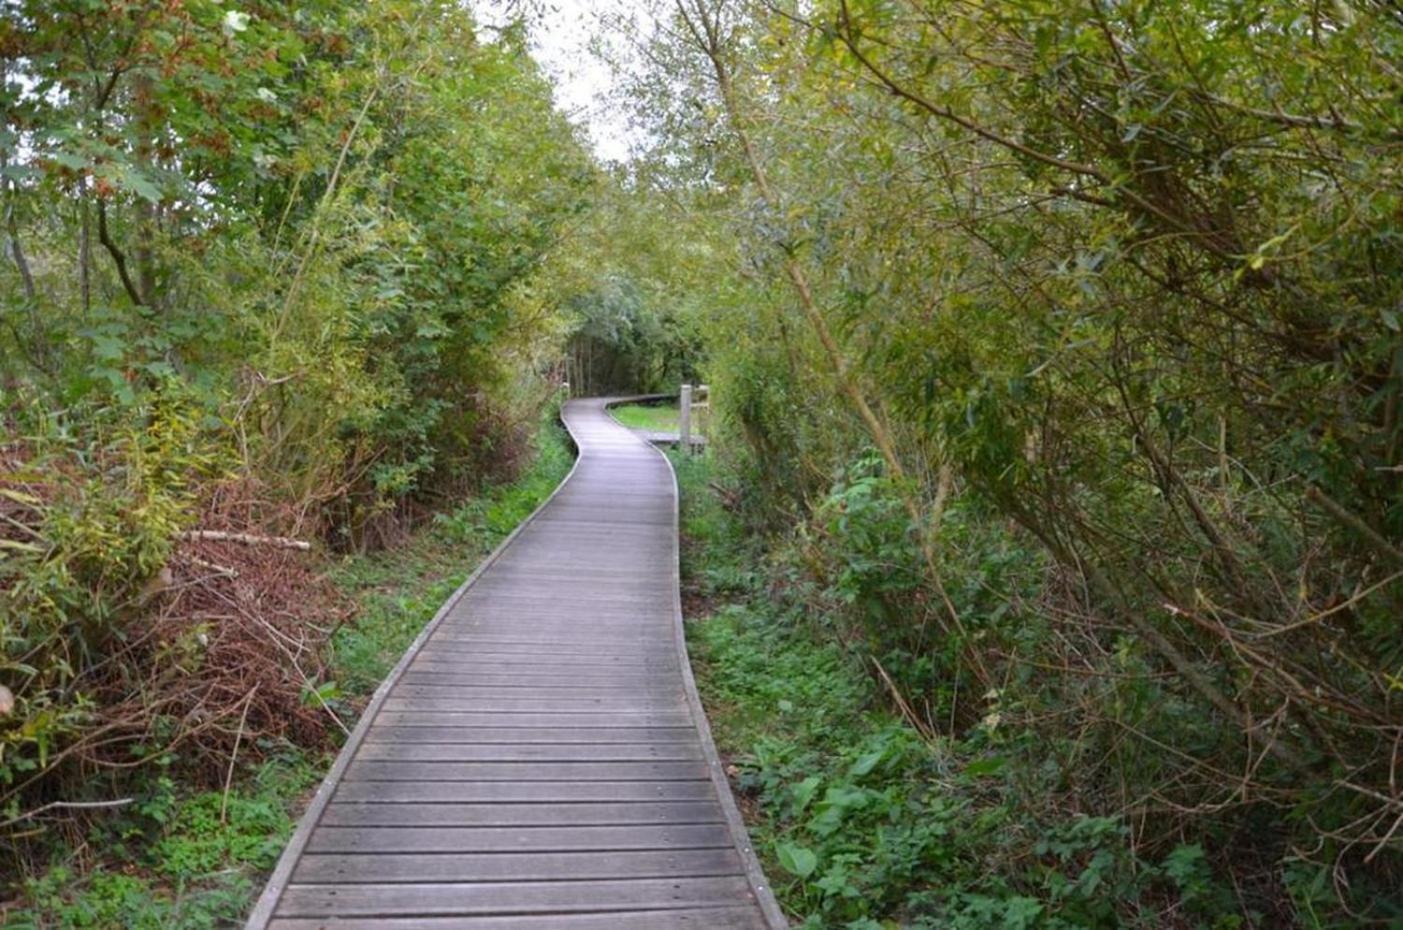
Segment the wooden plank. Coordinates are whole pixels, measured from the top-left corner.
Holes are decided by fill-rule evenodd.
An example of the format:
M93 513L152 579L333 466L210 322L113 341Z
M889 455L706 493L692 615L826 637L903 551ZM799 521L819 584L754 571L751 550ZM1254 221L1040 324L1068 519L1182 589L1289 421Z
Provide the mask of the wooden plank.
M752 905L700 909L694 908L586 914L565 914L479 917L339 918L334 925L335 930L765 930L767 924ZM321 918L279 918L270 923L270 930L332 930Z
M472 650L481 645L529 645L550 646L558 652L573 655L587 655L606 654L590 652L588 646L598 646L621 655L658 655L659 647L665 643L661 631L637 630L630 634L610 636L592 635L586 630L578 630L568 633L556 631L536 632L521 630L487 629L476 628L463 632L435 637L430 644L434 649L448 648Z
M533 625L540 622L524 620L521 614L535 610L559 609L566 618L559 621L560 626L581 629L605 628L634 629L644 626L643 611L651 607L664 607L667 603L666 594L658 591L630 591L614 586L604 590L592 590L578 586L563 590L522 591L514 582L506 581L499 582L486 575L485 580L479 583L478 597L491 598L495 608L521 612L505 623ZM665 623L655 615L652 622L658 629L665 629ZM606 619L608 610L618 612L617 619Z
M635 614L632 618L611 619L603 610L599 602L589 603L567 600L560 600L549 614L543 612L529 619L518 615L509 619L477 618L470 622L447 621L438 634L443 637L482 635L534 640L550 636L560 636L570 640L593 640L599 642L637 643L641 635L643 644L662 644L667 630L656 618L663 606L656 600L639 598L617 605L618 611ZM651 620L640 619L651 614Z
M572 652L531 654L523 653L496 653L468 644L451 643L426 648L415 661L511 669L519 667L547 667L553 669L568 670L577 668L636 669L676 672L679 668L676 657L649 650L626 652L620 650L613 653L578 653Z
M524 671L518 674L459 672L420 667L416 664L405 673L403 680L407 686L441 687L497 693L522 690L537 691L543 694L556 691L590 693L601 691L620 691L626 693L682 693L675 673L669 676L626 674L583 675L534 674Z
M705 764L694 762L443 762L365 761L357 758L346 771L347 781L504 781L517 783L535 781L650 781L701 780L709 777Z
M625 711L577 712L568 714L531 712L443 711L384 711L375 718L375 726L429 726L504 727L515 729L557 728L567 726L571 729L612 729L624 727L691 727L692 723L689 713L683 708L663 711Z
M305 854L300 860L292 880L304 883L425 882L591 880L666 878L741 875L740 859L732 848L699 850L528 853L428 854L421 853L372 855L342 854Z
M472 915L588 912L697 907L739 904L751 900L750 890L743 876L723 877L586 881L432 884L289 885L278 907L278 916L373 916L453 914Z
M445 640L455 638L468 642L476 640L473 634L500 636L509 634L515 638L529 638L559 646L572 646L582 640L623 645L661 645L665 640L666 628L643 625L635 621L608 624L576 615L557 620L528 622L519 620L494 623L476 623L472 627L452 628L444 633ZM657 613L661 608L657 605L644 605L633 608L641 612Z
M728 848L732 842L724 824L678 825L627 824L621 825L480 827L476 826L335 826L323 823L313 835L307 847L311 853L333 852L366 854L471 852L476 853L648 850Z
M679 697L656 698L645 695L605 698L597 696L565 697L521 697L499 694L471 697L465 694L430 695L420 692L404 693L407 689L396 689L383 705L385 711L418 713L469 712L559 714L558 724L568 722L565 718L574 714L588 714L603 711L642 714L679 710L685 706Z
M550 804L596 801L710 801L715 799L714 787L709 783L698 781L644 781L516 782L484 781L473 782L455 781L341 781L334 796L337 801L472 803L530 803Z
M608 652L587 652L561 649L560 651L531 653L494 650L491 646L468 643L443 643L426 647L415 661L449 662L473 665L506 667L525 666L533 667L542 666L573 668L581 666L614 668L625 667L656 668L673 671L678 668L677 658L660 650L644 649L628 650L619 649Z
M439 628L430 641L434 644L456 641L479 643L487 642L545 646L575 650L622 648L656 648L664 644L665 636L663 629L655 624L635 624L635 635L620 633L605 636L597 629L592 629L587 619L583 619L579 609L563 605L548 613L542 612L531 618L518 613L511 617L493 618L474 617L470 620L450 620L451 625ZM533 632L528 628L537 620L548 620L560 625L570 624L574 626L574 635L561 641ZM597 610L591 615L599 619L605 618Z
M612 619L612 615L597 605L587 611L576 605L562 604L551 608L537 606L535 610L512 610L511 616L484 616L480 613L450 618L434 635L434 642L464 638L475 641L530 642L534 644L584 649L593 646L619 645L623 647L659 647L665 639L665 628L657 623L632 623L631 632L605 634L599 622ZM569 628L576 634L569 641L553 642L532 630L540 624ZM640 613L636 606L630 605L619 610L619 615Z
M676 663L676 654L664 641L654 645L636 641L615 643L587 640L573 644L559 644L555 642L524 642L510 638L469 637L464 640L453 640L434 634L419 655L434 655L444 651L454 654L512 657L523 661L566 662L576 659L595 662L609 662L618 659L648 659Z
M459 639L470 642L481 636L510 636L520 639L533 639L543 644L549 643L559 646L572 646L581 640L621 645L640 645L662 644L665 640L666 628L641 624L636 621L608 623L576 614L553 620L524 621L520 619L493 623L475 623L470 627L451 627L442 634L444 640ZM658 612L658 605L632 607L639 612Z
M549 556L537 559L519 558L502 564L491 576L491 583L480 586L476 596L465 601L469 609L476 603L493 606L498 602L494 596L496 589L518 592L523 596L557 596L565 585L571 590L591 591L602 597L616 596L620 592L627 594L657 596L657 585L640 583L638 565L619 564L613 565L602 564L592 553L582 553L573 564L550 561ZM548 553L569 555L568 539L562 534L552 534ZM581 549L589 546L594 534L582 533L577 536ZM644 535L638 537L639 550L646 551L647 541Z
M699 761L702 757L700 745L695 742L644 743L558 744L447 743L439 744L376 742L367 740L357 756L360 761L508 762L602 762Z
M413 694L430 697L458 694L470 699L525 698L573 701L582 700L638 697L647 700L670 698L680 703L685 696L677 681L658 677L627 676L573 679L556 676L480 676L411 671L405 674L406 682L396 693L413 688Z
M641 652L629 655L617 654L611 657L603 654L545 654L533 656L522 653L490 653L474 649L467 651L452 651L437 646L424 651L416 660L416 665L421 662L432 666L446 666L491 672L512 672L522 669L569 675L579 672L583 674L612 674L616 671L675 675L681 670L675 658Z
M327 807L320 822L321 826L596 826L639 824L712 824L721 822L720 808L713 802L596 802L551 804L531 803L464 804L460 803L364 803L337 801Z
M691 726L655 727L536 727L397 725L377 721L367 736L367 743L500 744L579 744L592 745L618 743L646 743L651 745L681 743L696 745L696 734Z
M482 655L471 653L447 653L427 650L418 656L411 667L416 671L453 670L467 673L556 675L561 676L630 674L668 676L675 678L680 670L675 659L648 659L594 656L573 657L561 656L528 657L520 654L494 655Z

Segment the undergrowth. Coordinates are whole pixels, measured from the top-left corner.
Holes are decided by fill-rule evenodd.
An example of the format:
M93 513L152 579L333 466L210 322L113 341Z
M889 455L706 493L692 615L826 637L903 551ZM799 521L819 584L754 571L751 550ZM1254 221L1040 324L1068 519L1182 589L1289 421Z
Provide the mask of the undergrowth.
M1186 842L1153 861L1133 850L1127 825L1117 818L1047 808L1029 800L1054 777L1036 748L1036 734L1007 733L994 712L958 737L924 736L895 712L887 691L863 660L868 645L833 635L837 623L816 607L834 598L805 581L783 546L748 535L718 493L716 477L704 457L676 460L683 490L684 584L700 602L717 605L712 615L687 624L693 661L719 748L729 758L756 847L784 908L805 930L878 928L1053 930L1133 926L1231 928L1263 925L1234 908L1231 893L1212 875L1202 848Z
M261 875L273 867L313 789L331 761L332 754L284 742L259 748L267 761L235 765L230 792L182 789L179 756L171 753L137 782L127 805L72 827L41 867L26 876L13 876L15 899L0 902L0 926L7 930L202 930L239 925L261 888ZM331 636L327 659L328 676L306 700L317 707L324 703L347 727L353 726L360 708L417 633L478 562L546 498L568 471L572 457L564 431L552 421L539 430L533 462L515 481L495 486L451 511L443 512L399 548L349 557L330 568L331 579L355 606L352 617Z

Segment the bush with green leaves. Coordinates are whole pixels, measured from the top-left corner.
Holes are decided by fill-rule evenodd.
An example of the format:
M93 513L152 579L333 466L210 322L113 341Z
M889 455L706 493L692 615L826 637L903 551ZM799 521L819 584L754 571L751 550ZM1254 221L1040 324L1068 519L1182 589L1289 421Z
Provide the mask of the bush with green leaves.
M937 736L896 713L887 688L871 674L872 642L842 634L853 623L860 631L868 614L804 578L793 552L748 536L739 515L721 504L714 466L707 458L677 456L676 463L683 488L684 584L730 602L713 615L694 618L687 630L699 684L719 746L738 770L734 783L752 815L749 824L781 902L805 927L855 930L1001 927L1055 930L1182 925L1225 929L1259 924L1262 914L1243 913L1237 896L1197 843L1179 843L1156 859L1136 849L1124 818L1081 813L1040 736L998 713L999 705L962 736ZM903 559L915 560L897 507L871 502L887 493L864 460L837 484L833 498L814 512L830 527L838 502L854 502L843 514L869 524L830 547L836 563L862 575L874 564L864 556L892 545ZM1021 559L985 542L990 580L1027 579ZM760 568L742 585L717 587L710 581L738 558ZM966 513L948 518L952 537L970 544ZM848 576L837 591L862 590Z
M817 580L815 610L834 633L890 650L902 699L940 730L962 736L991 714L1042 735L1058 800L1098 817L1125 814L1136 847L1152 860L1187 842L1239 877L1242 909L1309 926L1395 920L1401 911L1397 758L1400 572L1399 270L1397 153L1403 117L1396 89L1403 23L1389 6L1349 2L1305 10L1230 0L1186 4L841 0L806 5L684 0L654 9L663 21L630 88L640 117L665 138L644 171L690 241L706 241L721 283L702 319L720 431L712 445L745 481L733 494L769 536L808 535L803 565ZM846 472L867 448L880 460L882 486ZM846 523L829 490L835 486L864 520ZM1011 562L989 573L984 554Z
M183 776L202 784L223 773L198 747L229 752L249 727L315 742L330 717L308 720L338 693L321 672L320 638L338 621L314 564L319 552L376 549L467 494L515 475L528 458L531 432L557 392L555 363L573 317L536 288L545 260L589 203L600 179L575 129L553 105L550 85L530 57L521 25L486 30L461 3L418 0L359 5L279 0L106 3L21 0L0 9L0 238L0 678L15 704L0 722L0 832L35 838L58 816L48 801L120 798L123 784L179 744ZM198 527L312 541L314 555L270 570L267 546L224 557L177 535ZM308 650L237 650L239 624L292 623ZM487 517L497 529L516 519L518 507L505 501ZM203 665L213 645L231 647L216 670ZM235 604L194 604L199 591ZM183 703L198 687L219 692Z

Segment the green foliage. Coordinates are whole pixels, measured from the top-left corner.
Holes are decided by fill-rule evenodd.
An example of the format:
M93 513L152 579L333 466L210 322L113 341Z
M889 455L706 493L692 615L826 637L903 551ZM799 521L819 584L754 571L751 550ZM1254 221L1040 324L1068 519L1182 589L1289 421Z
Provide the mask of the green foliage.
M832 540L824 549L831 551L839 562L832 584L835 595L866 614L871 630L878 632L893 627L892 610L921 585L920 551L913 538L916 531L889 479L883 476L880 458L870 454L855 464L816 509L814 523Z
M695 379L695 360L701 349L693 327L687 319L647 304L647 296L632 278L608 275L585 293L573 296L568 303L577 320L569 348L567 379L577 393L592 396L674 389L678 383Z
M707 601L758 591L765 581L761 563L763 556L754 539L747 536L742 526L719 498L710 494L684 494L680 516L681 542L681 573L685 587ZM680 486L689 489L703 486L715 471L716 462L709 450L699 454L683 454L674 448L668 454Z
M162 839L155 847L156 870L177 879L188 879L207 875L231 863L240 863L258 871L265 871L271 868L290 834L292 824L281 804L266 798L231 798L226 804L222 793L209 792L184 801L173 823L173 834Z
M148 881L134 876L103 871L92 873L79 882L66 868L55 868L40 880L33 882L26 891L35 904L32 910L7 916L6 930L114 930L119 927L152 930L211 928L220 926L220 922L238 918L244 899L221 891L195 895L178 905L154 890Z
M240 922L257 890L256 875L272 866L296 823L293 814L301 796L318 779L319 767L309 758L284 754L254 771L226 797L222 790L182 795L166 777L153 780L140 803L95 828L90 841L104 852L105 864L85 870L78 860L56 864L24 885L25 907L6 914L6 930L112 930L129 927L142 930L211 930Z
M1021 928L1156 927L1165 908L1228 928L1233 895L1209 870L1201 846L1179 846L1156 865L1134 854L1126 825L1118 818L1064 813L1020 800L1020 792L1046 778L1035 739L1002 737L991 721L965 739L924 740L909 725L873 705L875 682L863 671L861 657L823 634L837 618L813 616L800 587L788 586L779 601L753 586L739 602L688 626L699 683L720 747L740 769L737 786L759 816L750 824L782 903L808 927ZM695 461L682 474L685 525L694 559L685 570L689 584L733 548L727 542L739 525L712 495L708 468Z
M864 921L900 920L902 926L1085 928L1155 925L1153 913L1170 877L1182 891L1182 907L1230 896L1188 854L1176 852L1161 869L1132 854L1125 827L1115 818L1034 819L1011 795L1010 763L1036 773L1036 760L992 755L980 739L927 744L899 721L871 708L872 682L842 649L818 643L807 626L758 605L728 610L690 627L701 683L721 745L740 767L739 789L752 798L761 818L751 826L771 861L767 867L787 907L813 927L865 927Z
M900 485L887 476L879 457L867 452L846 468L828 492L816 502L808 519L798 525L793 548L781 554L813 587L810 599L823 607L823 617L809 622L826 625L852 649L877 662L902 693L916 695L926 704L925 717L932 729L941 729L954 714L971 712L968 698L961 706L958 690L979 687L970 670L962 666L962 646L968 642L1033 652L1045 633L1038 619L1024 614L1014 606L1037 595L1043 575L1040 553L981 514L967 499L944 510L934 531L941 540L936 568L943 580L939 591L933 590L919 540L922 532L932 532L914 525L903 503ZM961 631L947 629L951 611L961 619Z
M713 256L712 298L699 314L719 411L711 451L738 480L730 501L772 544L782 586L807 610L805 625L863 658L929 732L1017 747L1034 738L1044 758L1037 778L1012 764L1029 807L1060 805L1095 818L1122 815L1147 859L1192 845L1239 882L1236 902L1204 905L1284 926L1344 926L1395 919L1402 910L1396 784L1399 564L1399 284L1397 147L1403 123L1394 74L1403 28L1393 9L1355 2L1307 11L1227 0L1184 4L830 2L808 5L691 0L655 8L664 21L629 87L641 118L661 139L634 176L686 243ZM1012 924L1052 920L1048 909L1007 916Z
M0 28L5 36L4 182L10 241L29 261L0 269L6 285L0 323L17 337L0 350L6 386L21 378L62 398L132 406L160 379L178 376L227 413L245 468L271 478L296 503L342 499L341 528L357 543L363 524L409 493L472 482L499 463L509 420L536 406L542 352L559 340L565 316L558 306L519 314L537 268L564 223L585 207L595 172L514 31L485 42L465 9L433 0L403 0L369 9L269 1L235 11L215 2L89 10L84 3L18 3L6 8Z

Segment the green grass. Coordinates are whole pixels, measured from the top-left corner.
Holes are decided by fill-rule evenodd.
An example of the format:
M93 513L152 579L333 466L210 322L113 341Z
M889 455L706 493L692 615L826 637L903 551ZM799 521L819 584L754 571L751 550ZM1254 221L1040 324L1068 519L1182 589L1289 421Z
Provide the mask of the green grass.
M674 433L679 430L678 409L675 404L657 405L629 404L610 408L611 415L623 425L633 429L657 432Z
M100 821L83 840L56 850L46 870L24 882L20 901L0 904L2 930L208 930L239 925L261 889L263 875L274 865L313 789L331 762L331 755L281 745L262 749L275 755L260 764L242 765L227 800L222 791L190 792L165 772L151 776L135 803ZM358 607L352 619L336 631L329 645L331 679L318 691L350 726L358 709L437 609L484 557L551 493L568 471L573 457L563 430L552 422L538 435L536 455L526 473L438 517L399 548L345 559L332 567L332 579Z

